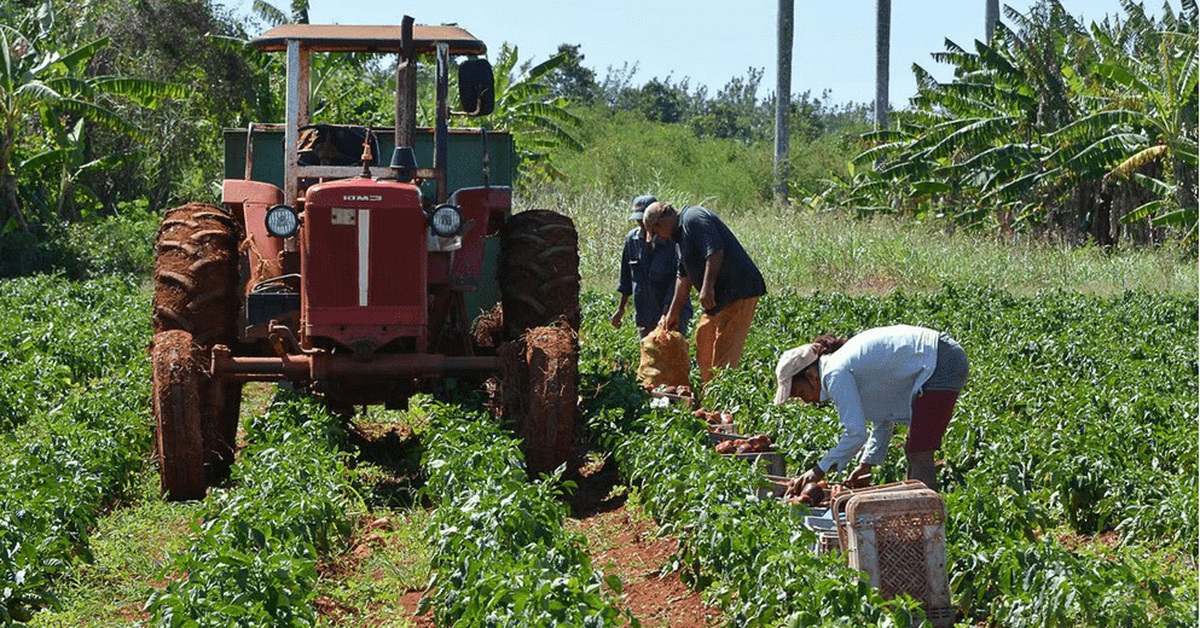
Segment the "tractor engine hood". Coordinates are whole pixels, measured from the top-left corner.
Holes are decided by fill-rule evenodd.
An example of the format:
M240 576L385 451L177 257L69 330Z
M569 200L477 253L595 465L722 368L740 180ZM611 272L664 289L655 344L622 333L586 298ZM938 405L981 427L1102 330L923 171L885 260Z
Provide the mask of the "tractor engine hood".
M365 355L400 337L415 338L416 350L423 350L427 319L427 223L419 190L411 184L355 178L314 185L307 190L301 233L301 263L303 282L301 306L302 343L311 347L316 339L329 339Z

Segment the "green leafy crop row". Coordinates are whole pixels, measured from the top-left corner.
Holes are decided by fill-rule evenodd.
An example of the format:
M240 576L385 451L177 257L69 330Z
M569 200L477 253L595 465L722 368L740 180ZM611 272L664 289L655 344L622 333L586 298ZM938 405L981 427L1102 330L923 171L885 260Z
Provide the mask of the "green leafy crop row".
M424 491L438 503L432 522L438 551L432 562L435 572L421 606L432 606L439 625L492 626L610 626L622 621L637 622L614 607L614 595L622 589L617 577L604 577L593 569L579 537L561 528L568 509L560 499L570 483L559 484L557 475L532 483L528 481L517 441L482 413L468 414L460 407L436 406L430 421L423 464L429 475Z
M35 276L0 282L0 432L24 424L30 417L53 407L76 386L84 385L90 380L121 369L144 354L149 330L148 299L140 292L137 278L130 276L114 276L83 282L73 282L57 276Z
M794 474L808 466L836 442L839 428L833 408L796 403L772 407L773 369L779 352L827 332L849 336L866 328L905 322L948 331L962 343L971 360L971 375L938 457L946 459L940 477L949 512L947 530L952 592L962 618L1016 625L1189 623L1198 609L1194 581L1197 545L1197 303L1193 298L1141 292L1102 296L1054 291L1026 297L974 286L953 286L938 293L857 298L834 294L772 295L761 301L740 368L722 373L704 392L704 405L732 412L743 433L770 433ZM724 504L738 500L737 492L709 499L726 473L707 473L685 457L679 471L657 465L657 458L686 456L686 434L658 426L645 435L615 438L633 475L670 525L705 516L704 528L717 531L755 508L730 509ZM585 316L584 353L602 372L636 365L636 342L604 326L604 317ZM685 474L678 491L706 494L687 497L688 508L672 508L655 483ZM877 483L904 477L903 451L894 450L876 474ZM776 538L783 533L768 516L761 535ZM613 423L638 426L637 409ZM701 565L720 581L728 570L718 565ZM585 303L585 313L605 309L604 298ZM761 540L752 553L759 554L771 541ZM902 447L903 429L892 445Z
M717 455L709 444L704 424L680 410L651 413L632 422L596 417L591 427L607 432L609 440L619 441L616 450L623 476L639 487L639 497L660 525L660 531L680 538L681 549L677 557L686 577L726 611L733 625L751 626L869 625L887 621L909 626L916 616L912 600L886 601L848 569L831 560L816 557L811 549L817 537L799 525L797 513L775 500L758 500L753 489L763 481L763 473L750 465Z
M233 468L234 490L215 490L209 494L190 549L173 557L169 572L186 575L152 596L147 606L159 626L312 626L317 620L313 603L317 555L341 543L349 532L347 475L338 443L342 440L342 422L311 397L278 397L266 413L251 420L245 427L250 446L243 450Z
M149 370L144 354L148 304L133 281L119 277L77 284L58 277L36 277L0 283L0 499L0 624L26 622L37 608L55 605L55 582L81 560L90 559L88 535L104 508L119 498L148 455L151 445L147 406Z

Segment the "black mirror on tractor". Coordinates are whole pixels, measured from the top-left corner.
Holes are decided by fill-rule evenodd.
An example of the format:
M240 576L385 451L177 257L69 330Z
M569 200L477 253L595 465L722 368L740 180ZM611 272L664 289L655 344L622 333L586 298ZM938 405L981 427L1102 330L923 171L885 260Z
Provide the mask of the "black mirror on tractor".
M463 112L471 116L480 116L490 114L494 110L495 96L494 78L492 67L485 58L473 58L462 61L458 67L458 77L461 106Z

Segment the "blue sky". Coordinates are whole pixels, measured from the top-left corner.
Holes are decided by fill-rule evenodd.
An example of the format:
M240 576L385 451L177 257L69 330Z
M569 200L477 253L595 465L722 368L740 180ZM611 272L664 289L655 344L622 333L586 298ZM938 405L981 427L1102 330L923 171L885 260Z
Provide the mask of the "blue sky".
M602 79L611 67L638 66L632 83L639 86L654 77L691 78L691 85L707 85L712 95L735 76L745 76L751 67L765 71L760 96L774 91L778 0L735 0L728 2L673 0L467 0L415 3L396 0L310 0L311 23L370 24L398 23L406 10L421 24L456 23L487 43L492 54L505 42L518 46L521 60L543 61L563 43L580 44L585 63ZM871 101L874 88L874 0L796 0L792 93L810 90L815 97L830 89L832 103ZM940 79L949 79L949 70L932 62L929 53L942 50L946 37L968 48L984 34L984 0L893 0L890 65L890 93L893 107L904 107L916 88L910 66L917 62ZM1119 0L1062 0L1069 12L1090 22L1121 12ZM248 14L250 0L215 0L238 15ZM1023 12L1032 4L1031 0L1000 1ZM1157 13L1162 0L1153 0L1145 5ZM275 0L275 5L286 9L288 0ZM1179 0L1170 1L1177 11Z

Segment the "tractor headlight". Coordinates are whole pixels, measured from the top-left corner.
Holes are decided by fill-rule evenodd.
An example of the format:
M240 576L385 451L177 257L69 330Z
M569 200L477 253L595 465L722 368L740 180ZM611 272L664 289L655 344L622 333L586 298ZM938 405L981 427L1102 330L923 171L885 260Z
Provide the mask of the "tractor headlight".
M293 208L287 205L280 204L272 207L267 211L265 221L268 232L272 235L278 237L290 237L294 235L298 229L299 223L297 214Z
M462 226L462 216L460 210L456 207L448 204L437 207L431 215L429 220L430 226L434 234L440 237L452 237L458 235Z

